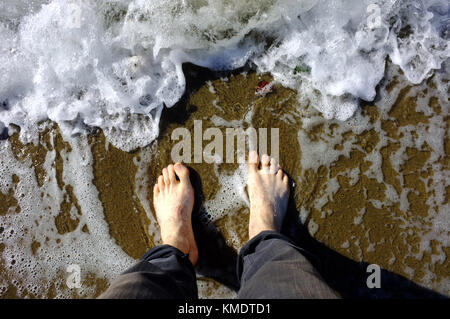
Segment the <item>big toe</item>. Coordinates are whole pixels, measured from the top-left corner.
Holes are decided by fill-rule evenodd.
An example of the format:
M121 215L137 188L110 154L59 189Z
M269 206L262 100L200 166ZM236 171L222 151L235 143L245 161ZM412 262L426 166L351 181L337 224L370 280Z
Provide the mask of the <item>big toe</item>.
M179 178L181 182L189 182L189 170L187 167L180 163L178 163L174 165L174 169L176 174Z

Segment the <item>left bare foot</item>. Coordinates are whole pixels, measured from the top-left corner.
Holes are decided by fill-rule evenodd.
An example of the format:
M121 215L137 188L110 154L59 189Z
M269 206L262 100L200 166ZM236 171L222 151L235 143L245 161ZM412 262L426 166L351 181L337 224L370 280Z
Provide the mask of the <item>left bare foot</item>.
M163 169L162 174L158 179L158 183L154 186L153 195L153 201L156 213L157 219L161 229L161 237L164 244L170 245L189 255L190 260L194 266L198 259L198 251L193 232L191 219L194 201L194 190L189 179L189 169L182 164L178 163Z

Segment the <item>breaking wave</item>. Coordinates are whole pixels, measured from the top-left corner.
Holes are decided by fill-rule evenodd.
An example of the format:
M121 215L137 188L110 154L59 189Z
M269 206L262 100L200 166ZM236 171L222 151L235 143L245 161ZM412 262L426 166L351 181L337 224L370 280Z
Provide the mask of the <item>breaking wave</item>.
M33 140L38 122L48 119L55 121L66 134L77 134L91 127L101 127L112 143L125 151L148 144L158 136L159 119L163 107L172 107L186 90L182 64L188 62L215 70L232 70L251 62L259 72L270 72L278 82L299 92L299 99L312 104L327 118L349 119L358 107L358 99L374 100L377 85L383 77L386 58L398 65L411 83L418 83L431 76L434 69L439 69L449 56L449 2L441 0L407 1L385 0L268 0L252 1L230 0L151 0L3 0L0 4L0 132L11 123L21 126L21 138L26 141Z

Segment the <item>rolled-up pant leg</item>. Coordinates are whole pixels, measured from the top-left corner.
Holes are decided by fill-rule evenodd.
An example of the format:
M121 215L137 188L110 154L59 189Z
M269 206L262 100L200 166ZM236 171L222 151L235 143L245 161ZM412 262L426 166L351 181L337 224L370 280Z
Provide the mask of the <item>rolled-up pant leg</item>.
M317 272L313 266L305 256L310 254L296 246L286 237L274 231L264 231L257 235L242 248L239 254L237 271L241 283L241 287L237 297L242 299L275 298L306 298L310 299L314 298L338 298L338 295L328 286Z
M195 270L187 255L176 248L169 245L162 245L150 249L138 263L120 275L111 285L99 298L104 299L198 299Z

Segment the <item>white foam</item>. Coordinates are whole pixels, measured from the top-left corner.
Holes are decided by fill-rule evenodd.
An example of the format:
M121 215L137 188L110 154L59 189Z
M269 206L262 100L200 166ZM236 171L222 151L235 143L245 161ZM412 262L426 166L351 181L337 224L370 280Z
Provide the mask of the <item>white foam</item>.
M413 203L408 200L408 195L412 192L419 196L420 185L409 187L404 181L405 175L414 174L424 183L428 206L427 217L422 221L394 212L392 217L401 221L403 230L410 235L415 234L420 237L420 248L417 253L410 252L409 256L421 260L425 251L430 253L432 241L438 242L440 247L436 253L432 255L432 264L441 263L445 260L445 254L441 248L450 245L450 239L448 231L450 226L449 203L445 204L446 190L450 182L450 173L443 168L442 159L446 156L443 143L448 134L444 120L450 110L445 100L447 96L446 89L449 75L443 71L437 73L432 80L434 85L424 82L409 89L408 97L418 97L416 109L410 111L423 112L427 117L427 123L398 126L398 138L391 138L389 133L383 129L381 123L386 120L394 120L389 113L397 100L399 93L409 84L402 80L391 90L387 92L386 85L380 86L377 104L380 119L371 124L368 116L358 111L351 120L341 124L330 133L329 127L333 122L327 121L319 138L312 138L307 132L324 121L315 115L306 113L299 117L303 127L298 131L298 141L300 145L302 169L312 169L319 173L318 168L322 166L330 168L341 155L348 156L353 149L363 151L365 161L371 164L363 174L370 178L376 178L377 182L384 185L386 199L382 201L372 199L368 200L376 209L398 206L402 212L408 213ZM409 172L403 171L405 163L412 159L407 152L408 148L430 151L430 155L420 170ZM387 180L382 167L385 160L380 151L390 143L394 143L399 149L389 154L389 160L398 175L393 177L399 182L400 192L396 189L397 185ZM333 195L340 188L337 179L329 177L326 190L314 198L312 205L318 209L323 206L325 200L331 201L340 200ZM435 280L437 276L428 269L424 269L426 275L420 283L447 294L449 281L439 277L440 283ZM369 153L356 144L358 135L364 132L370 132L377 135L379 140ZM361 167L337 173L350 178L350 184L357 182ZM387 84L397 77L402 78L397 67L391 67L386 71ZM441 109L440 115L432 109L429 102L431 97L438 98ZM365 208L363 208L353 220L356 226L364 221ZM309 212L307 207L300 207L302 221L305 222ZM317 223L309 224L310 233L317 231ZM369 250L377 248L378 243L369 241ZM355 136L351 135L344 140L342 135L351 131ZM397 257L406 258L393 255L390 261L391 265ZM334 145L344 146L341 150L335 150ZM407 272L413 274L413 269L405 268ZM326 215L323 211L322 218Z
M244 205L249 207L249 200L245 190L247 178L247 165L243 164L239 165L238 169L231 174L225 173L218 173L217 164L215 164L215 173L218 177L220 188L214 198L204 203L204 207L212 222L213 222L225 216L225 215L233 212Z
M257 2L208 0L202 1L84 0L49 0L43 1L7 0L0 3L0 102L8 102L0 113L0 122L7 125L13 123L22 127L21 138L28 141L35 137L36 123L48 118L59 123L66 134L84 132L87 126L101 127L115 146L127 151L148 144L157 137L160 113L163 106L171 107L179 100L185 89L185 80L181 64L189 62L216 70L235 69L252 60L260 72L271 72L277 81L300 92L300 99L308 101L328 118L347 119L358 109L358 98L373 100L375 88L383 76L386 56L398 64L411 82L418 83L429 76L432 69L439 69L450 52L445 28L450 4L444 0L399 2L391 0L368 1L290 0L262 0ZM374 24L374 3L380 10L379 25Z
M42 187L38 187L31 162L22 163L14 159L7 142L0 142L3 162L1 169L5 177L2 182L10 180L13 173L19 177L19 182L15 188L15 196L21 209L21 213L11 213L1 217L0 225L4 230L1 236L5 249L2 255L11 278L21 278L22 284L14 284L18 289L18 294L23 296L24 289L39 296L45 296L51 284L62 274L63 278L69 275L66 271L68 265L76 264L81 267L81 279L84 280L89 273L110 281L134 262L115 242L109 235L109 230L103 214L103 209L96 189L93 185L92 158L87 140L82 137L75 140L66 138L74 151L67 153L61 152L64 161L63 182L72 186L82 212L81 217L73 210L73 216L80 219L77 230L60 236L55 225L55 218L60 212L60 203L63 197L62 190L58 187L55 174L55 168L50 164L54 162L55 151L48 152L46 161L43 166L46 172L47 177ZM83 296L92 296L93 292L91 287L83 286L76 291ZM57 297L68 297L66 287L56 287ZM41 243L36 256L32 255L31 246L34 240ZM80 230L83 225L88 225L89 235Z

